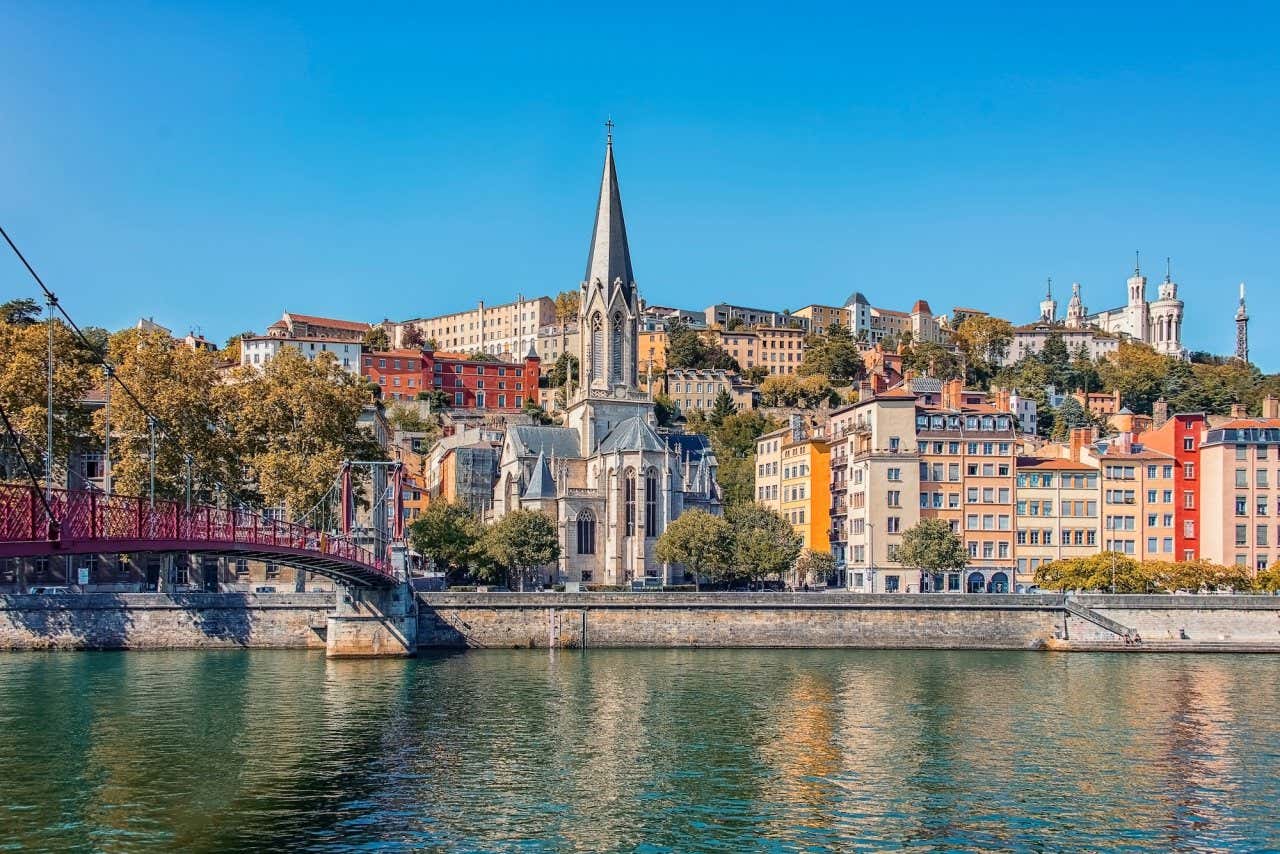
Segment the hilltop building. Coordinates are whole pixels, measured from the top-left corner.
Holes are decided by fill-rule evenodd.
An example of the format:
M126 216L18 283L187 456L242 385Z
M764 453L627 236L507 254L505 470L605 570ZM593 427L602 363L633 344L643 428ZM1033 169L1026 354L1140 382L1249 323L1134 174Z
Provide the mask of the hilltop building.
M1183 358L1187 356L1181 341L1184 305L1178 297L1178 285L1172 278L1170 266L1153 302L1147 299L1147 279L1136 262L1133 274L1127 281L1127 300L1123 306L1090 314L1083 301L1080 284L1074 282L1062 326L1069 330L1093 329L1116 336L1122 336L1148 345L1163 354ZM1040 305L1039 324L1058 325L1057 304L1050 290Z

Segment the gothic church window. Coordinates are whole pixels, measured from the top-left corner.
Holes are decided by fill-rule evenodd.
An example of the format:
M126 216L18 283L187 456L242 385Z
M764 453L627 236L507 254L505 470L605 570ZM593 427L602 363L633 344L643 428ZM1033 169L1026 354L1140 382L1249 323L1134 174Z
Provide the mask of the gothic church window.
M591 379L596 380L604 377L604 334L601 317L598 313L593 316L591 326L591 348L590 359Z
M636 525L636 478L634 470L628 469L624 479L624 510L625 536L634 536Z
M595 554L596 528L596 520L591 510L582 510L577 517L577 554Z
M646 537L654 537L658 535L657 512L657 478L655 470L649 469L645 477L645 527Z
M612 323L612 337L610 367L610 376L612 384L622 383L623 340L622 319L621 313L615 313Z

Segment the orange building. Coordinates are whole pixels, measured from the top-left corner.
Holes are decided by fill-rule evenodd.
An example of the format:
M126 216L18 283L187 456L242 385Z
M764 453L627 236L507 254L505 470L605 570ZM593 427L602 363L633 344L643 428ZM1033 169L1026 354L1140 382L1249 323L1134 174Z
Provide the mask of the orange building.
M1123 433L1094 445L1090 455L1102 471L1102 550L1119 552L1141 560L1177 561L1182 557L1176 550L1177 537L1175 498L1175 457L1134 442L1131 434Z

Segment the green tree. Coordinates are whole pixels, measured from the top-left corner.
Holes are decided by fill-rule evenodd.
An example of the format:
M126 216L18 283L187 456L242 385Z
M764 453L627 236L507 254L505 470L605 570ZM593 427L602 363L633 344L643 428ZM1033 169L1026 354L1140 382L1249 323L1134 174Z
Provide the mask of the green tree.
M423 348L426 343L421 329L415 325L410 324L406 327L402 334L402 343L405 348Z
M553 423L553 419L540 404L539 405L532 396L525 401L522 412L530 417L536 425L549 425Z
M1067 395L1060 406L1054 410L1052 437L1054 441L1066 441L1069 437L1071 429L1092 426L1093 420L1090 414L1074 396Z
M733 531L733 574L750 582L758 582L770 577L779 577L793 567L801 551L803 540L786 519L774 510L757 503L744 503L729 507L726 512L726 518Z
M903 355L903 366L905 370L911 370L921 375L936 378L944 381L962 377L964 373L960 360L951 349L932 341L920 341L912 344Z
M546 514L535 510L515 510L505 515L485 532L483 539L484 549L494 562L509 573L514 572L518 581L519 589L523 591L526 577L531 577L541 567L554 563L560 557L560 546L555 522Z
M835 558L828 552L817 552L810 550L805 550L796 563L796 586L825 584L826 580L834 574L836 567Z
M898 552L898 561L904 565L918 568L922 571L921 590L925 589L925 577L934 582L933 589L940 589L938 574L946 570L959 570L968 565L968 554L963 542L946 521L939 519L923 519L903 533L901 545Z
M1102 387L1109 391L1119 390L1123 403L1136 413L1151 414L1151 403L1161 396L1164 380L1174 360L1157 353L1150 346L1124 340L1114 352L1098 366Z
M420 391L417 395L417 400L429 402L431 411L434 412L441 412L448 409L452 402L448 394L442 390L436 389L429 391Z
M567 379L577 379L579 375L577 357L563 351L554 363L542 376L547 388L560 388L564 387Z
M467 360L474 362L495 362L500 361L497 356L477 350L472 352L467 355Z
M660 427L670 427L674 423L678 413L678 408L673 399L666 395L661 393L654 396L654 412L657 423Z
M737 412L737 405L728 391L722 388L714 400L708 419L712 425L718 428L723 422L725 418Z
M705 577L716 579L721 578L730 565L733 542L733 530L725 518L692 508L669 523L659 538L655 548L655 555L660 562L681 565L693 575L695 586Z
M40 321L42 310L38 302L30 298L19 298L0 303L0 324L15 326L25 326L34 324Z
M761 403L766 406L792 408L815 409L825 405L834 405L840 403L840 397L824 375L816 374L800 377L782 375L770 376L759 387Z
M480 557L484 528L472 512L464 504L433 501L408 528L408 539L413 549L433 562L436 567L447 574L451 581L459 577L475 564Z
M846 385L856 382L865 376L865 366L856 343L843 325L834 324L826 336L814 334L806 335L806 349L801 363L796 372L801 377L820 375L829 379L833 384Z
M781 423L753 410L733 414L725 417L719 426L709 430L712 448L719 463L717 477L726 505L732 505L753 502L755 489L756 440L764 434L778 428Z
M682 319L674 318L667 323L667 334L668 344L667 363L669 368L710 369L720 369L740 372L739 364L723 348L706 342L698 331L691 329Z
M1011 323L1002 319L984 315L966 317L954 331L955 341L964 358L967 372L967 381L974 386L986 386L996 367L1003 361L1013 340L1013 328Z
M1068 388L1058 389L1059 392L1068 392L1076 390L1081 390L1087 393L1095 392L1101 387L1096 361L1091 357L1086 346L1082 343L1077 349L1071 360L1071 371Z
M363 346L365 350L374 351L388 351L391 347L390 339L384 327L379 326L375 326L367 330L364 336Z

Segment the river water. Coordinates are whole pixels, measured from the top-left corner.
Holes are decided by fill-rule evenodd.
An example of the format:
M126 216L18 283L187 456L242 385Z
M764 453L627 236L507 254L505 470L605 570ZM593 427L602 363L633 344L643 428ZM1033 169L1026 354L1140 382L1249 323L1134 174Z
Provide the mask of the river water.
M608 851L973 850L1262 850L1280 847L1280 661L1266 656L1077 654L896 651L592 651L474 651L401 661L331 661L307 652L54 653L0 655L0 847L57 850L434 850Z

